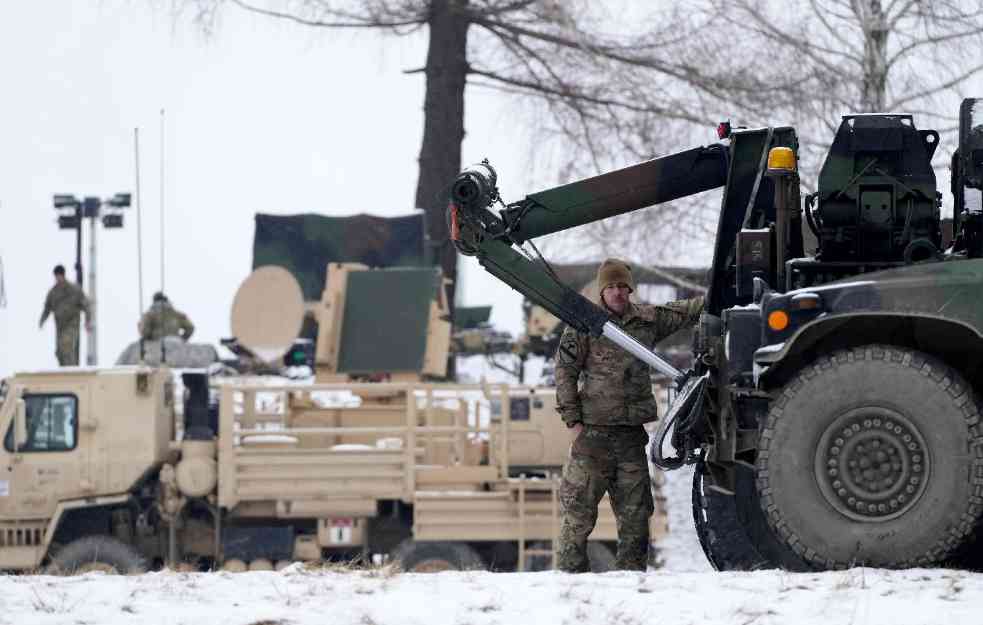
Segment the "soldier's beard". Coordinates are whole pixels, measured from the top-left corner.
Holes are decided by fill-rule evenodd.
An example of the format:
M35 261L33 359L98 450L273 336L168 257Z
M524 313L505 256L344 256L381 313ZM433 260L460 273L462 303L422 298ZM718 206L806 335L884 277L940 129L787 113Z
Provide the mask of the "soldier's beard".
M627 298L614 297L612 302L608 302L606 298L602 298L604 306L608 311L619 317L623 315L627 307Z

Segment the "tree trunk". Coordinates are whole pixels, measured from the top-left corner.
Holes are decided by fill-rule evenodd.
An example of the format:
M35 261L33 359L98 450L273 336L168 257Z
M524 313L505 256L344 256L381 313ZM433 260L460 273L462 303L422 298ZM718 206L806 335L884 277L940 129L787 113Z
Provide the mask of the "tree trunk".
M885 112L887 77L886 54L888 32L883 13L880 0L865 0L867 5L864 9L862 24L865 39L864 54L862 108L864 113Z
M426 82L424 109L424 130L419 160L419 175L416 196L416 207L424 210L429 248L433 262L441 266L445 275L451 282L446 290L453 317L457 252L449 240L445 214L448 200L447 189L461 168L461 146L464 136L464 94L468 69L467 54L467 34L469 22L466 12L468 0L430 0L429 45L425 70Z

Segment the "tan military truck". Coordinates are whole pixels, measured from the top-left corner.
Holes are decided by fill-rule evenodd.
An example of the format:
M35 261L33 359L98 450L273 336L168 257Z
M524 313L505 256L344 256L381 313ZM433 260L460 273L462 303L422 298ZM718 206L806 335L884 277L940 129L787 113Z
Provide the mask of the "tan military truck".
M412 383L319 384L274 386L231 378L212 387L204 373L183 373L181 397L176 397L174 373L164 368L127 367L103 370L72 369L14 375L6 381L0 416L4 442L0 455L0 569L20 571L99 569L133 572L162 565L261 570L289 561L360 556L369 561L390 558L415 571L470 568L521 570L549 568L558 530L557 476L567 451L569 436L553 409L553 390ZM611 567L616 530L610 506L604 503L591 540L592 564L599 569ZM653 541L665 534L666 518L661 504L651 523Z

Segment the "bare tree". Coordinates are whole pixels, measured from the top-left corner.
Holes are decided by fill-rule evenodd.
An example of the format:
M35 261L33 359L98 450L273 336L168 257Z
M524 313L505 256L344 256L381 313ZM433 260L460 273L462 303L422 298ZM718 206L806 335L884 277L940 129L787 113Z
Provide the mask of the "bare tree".
M591 61L607 81L594 97L598 102L617 97L633 105L610 110L611 114L586 114L568 106L554 115L568 141L581 146L579 162L569 168L585 172L629 154L637 158L708 142L708 133L693 130L726 119L752 126L791 124L798 130L804 186L811 188L842 115L867 112L902 112L915 114L919 127L933 127L949 137L957 127L957 106L963 90L983 69L983 60L971 52L983 45L983 4L969 0L693 0L675 23L683 23L683 37L654 46L645 32L622 41L622 50L599 49ZM630 214L583 229L582 238L612 250L631 250L640 260L665 263L664 252L678 253L711 232L717 216L714 197L681 202L658 209ZM942 177L952 148L938 150L935 161ZM650 236L668 228L674 232L671 238ZM664 59L674 60L668 67L689 71L670 72ZM665 138L677 143L665 151Z
M970 0L799 0L792 2L743 0L709 0L703 8L706 14L727 15L743 27L742 40L777 62L784 83L794 85L785 100L778 102L775 113L800 127L801 139L809 154L805 165L815 168L843 114L871 112L904 112L916 114L922 126L936 126L940 132L951 133L957 125L957 101L969 81L983 71L983 60L968 52L983 44L983 4ZM940 151L938 163L946 156Z
M674 143L665 139L690 132L692 125L708 123L707 104L720 99L739 101L749 110L757 110L768 91L782 87L756 80L747 65L737 71L733 65L720 73L715 65L677 53L685 48L691 33L705 26L695 14L683 13L672 4L641 14L632 2L606 3L572 0L172 0L176 10L191 9L198 24L210 31L224 9L238 9L315 28L336 29L374 29L397 36L428 29L428 50L424 67L407 70L425 75L424 127L415 204L425 211L429 239L437 260L450 280L455 280L456 260L444 219L447 186L460 169L466 86L495 89L532 100L546 113L543 132L561 140L574 156L563 163L565 177L593 173L655 154ZM679 97L680 85L687 87L687 97ZM747 64L756 62L753 56L747 56Z

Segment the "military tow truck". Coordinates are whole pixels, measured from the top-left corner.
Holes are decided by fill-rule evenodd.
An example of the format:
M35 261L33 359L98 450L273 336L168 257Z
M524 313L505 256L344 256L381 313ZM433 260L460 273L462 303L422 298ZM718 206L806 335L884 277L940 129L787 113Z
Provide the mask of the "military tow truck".
M982 553L975 545L983 509L983 446L978 399L983 388L983 200L983 99L966 99L960 108L959 143L951 162L953 211L952 240L944 240L941 200L931 162L941 139L935 130L918 129L911 114L844 115L818 177L816 192L801 197L798 169L798 139L792 127L734 128L721 124L721 143L695 148L536 193L506 205L499 197L495 170L487 161L463 171L452 185L448 219L459 251L572 327L617 344L677 380L679 394L659 429L651 452L653 462L667 470L694 464L693 510L698 536L711 564L722 571L777 567L795 570L837 569L860 564L884 567L932 566L950 563L977 567ZM558 281L547 265L517 250L536 237L719 187L723 188L706 308L694 342L694 369L681 373L625 332L604 311Z

